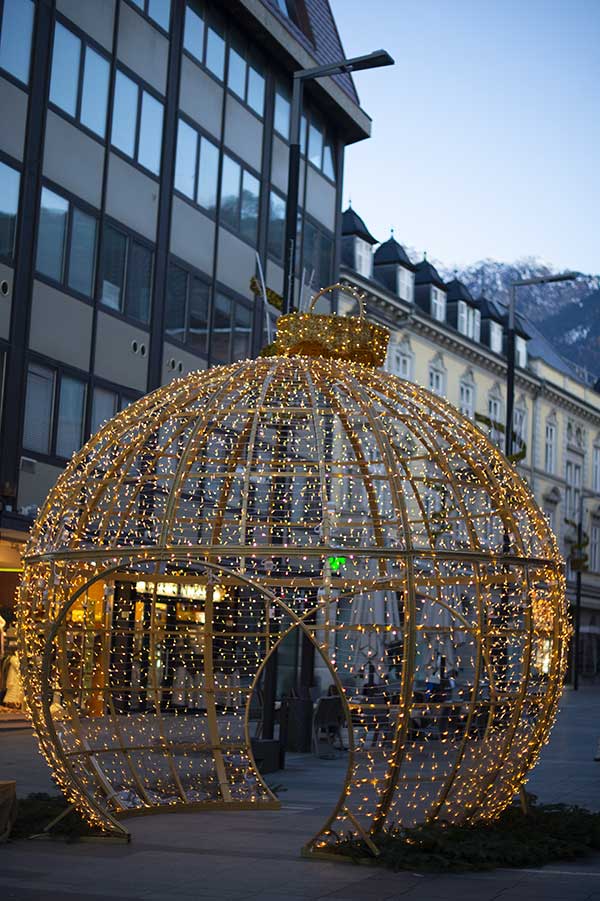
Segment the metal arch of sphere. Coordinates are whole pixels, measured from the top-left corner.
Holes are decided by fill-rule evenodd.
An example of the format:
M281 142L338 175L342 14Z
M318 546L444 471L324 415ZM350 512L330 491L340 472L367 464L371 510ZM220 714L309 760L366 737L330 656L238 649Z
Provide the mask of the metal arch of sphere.
M377 853L377 836L383 827L436 819L467 823L498 816L524 782L552 728L563 681L569 633L562 562L553 534L523 480L480 430L441 398L381 371L320 358L276 356L193 373L137 401L108 422L72 460L40 512L28 546L19 607L20 654L27 702L40 745L64 793L92 822L110 831L126 831L121 820L129 815L185 807L279 806L256 768L250 738L256 730L261 674L272 650L298 629L315 646L319 686L337 685L349 750L343 790L329 818L305 849L319 853L351 833ZM175 704L182 668L195 711L184 714ZM178 663L168 679L165 648ZM164 597L165 585L175 585L179 597Z

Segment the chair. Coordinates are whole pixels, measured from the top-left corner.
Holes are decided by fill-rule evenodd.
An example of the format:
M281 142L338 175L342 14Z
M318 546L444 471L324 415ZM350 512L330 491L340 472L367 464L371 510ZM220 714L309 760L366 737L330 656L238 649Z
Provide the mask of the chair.
M335 744L337 738L339 751L343 750L343 746L341 730L344 720L344 713L341 698L337 695L318 698L313 714L312 731L312 740L313 754L322 759L335 759L338 755Z

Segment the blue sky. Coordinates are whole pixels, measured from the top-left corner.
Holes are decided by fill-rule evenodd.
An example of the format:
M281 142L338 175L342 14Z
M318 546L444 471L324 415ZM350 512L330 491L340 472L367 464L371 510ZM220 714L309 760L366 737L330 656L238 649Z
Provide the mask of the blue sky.
M330 0L348 57L383 47L396 59L396 67L356 73L355 80L363 108L373 119L372 138L347 148L343 205L350 199L376 238L385 240L394 226L396 239L449 265L464 265L486 257L507 261L534 254L560 268L574 268L587 273L600 273L600 0Z

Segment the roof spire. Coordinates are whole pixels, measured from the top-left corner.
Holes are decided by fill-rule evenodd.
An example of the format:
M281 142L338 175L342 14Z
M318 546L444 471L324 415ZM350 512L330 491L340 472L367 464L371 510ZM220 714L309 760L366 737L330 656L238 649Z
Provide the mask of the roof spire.
M351 210L352 206L352 200L350 196L349 198L349 207Z
M390 228L390 236L392 240L394 236L394 228L392 225Z
M425 250L423 254L423 257L424 261L427 261L427 251Z

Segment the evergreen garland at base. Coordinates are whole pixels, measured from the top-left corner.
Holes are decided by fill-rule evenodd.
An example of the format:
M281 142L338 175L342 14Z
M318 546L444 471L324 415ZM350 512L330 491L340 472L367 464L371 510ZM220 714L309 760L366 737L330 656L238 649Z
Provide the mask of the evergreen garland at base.
M365 862L368 857L372 864L392 869L425 872L447 872L487 870L499 867L538 867L559 861L568 861L600 850L600 815L575 806L559 805L539 805L529 796L529 811L525 815L519 806L510 806L496 821L468 826L461 826L438 822L406 829L392 828L379 834L375 840L381 853L374 858L364 841L350 839L340 845L322 850L349 857L356 862Z

